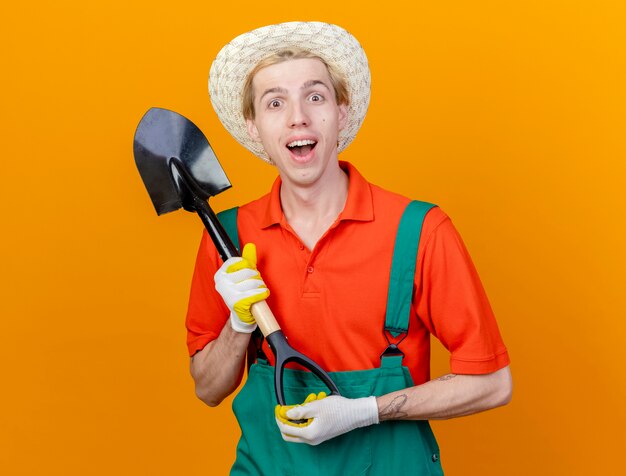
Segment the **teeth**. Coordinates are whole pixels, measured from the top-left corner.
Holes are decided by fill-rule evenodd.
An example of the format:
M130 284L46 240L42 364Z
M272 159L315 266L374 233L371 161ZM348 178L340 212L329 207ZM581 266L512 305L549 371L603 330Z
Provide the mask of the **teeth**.
M287 147L294 147L299 146L312 145L316 143L316 141L312 140L297 140L287 144Z

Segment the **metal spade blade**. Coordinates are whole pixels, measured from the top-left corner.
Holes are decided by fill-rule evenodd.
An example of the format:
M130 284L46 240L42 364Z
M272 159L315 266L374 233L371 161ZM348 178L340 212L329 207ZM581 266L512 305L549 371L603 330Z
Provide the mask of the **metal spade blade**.
M204 134L193 122L176 112L160 108L151 108L145 114L138 125L134 138L134 157L139 172L158 215L177 210L185 205L185 195L177 184L178 178L177 169L184 171L186 178L185 184L201 199L205 200L231 187L230 183Z

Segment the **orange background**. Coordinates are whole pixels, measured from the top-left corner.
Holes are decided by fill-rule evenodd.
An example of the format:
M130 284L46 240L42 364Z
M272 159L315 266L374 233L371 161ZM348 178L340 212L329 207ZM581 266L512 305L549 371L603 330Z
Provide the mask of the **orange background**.
M434 424L448 475L576 475L621 473L625 446L626 268L625 242L626 8L623 1L391 2L365 8L363 1L274 2L108 1L41 1L3 7L1 92L2 152L0 211L2 218L0 309L0 473L10 475L121 475L227 474L239 432L228 402L212 410L195 398L186 355L184 321L189 283L201 228L198 218L183 212L157 217L136 171L132 154L132 136L140 118L151 105L171 108L188 116L208 135L234 187L211 201L216 209L242 203L268 190L275 171L247 153L223 130L211 108L205 86L211 60L225 42L241 32L269 23L297 19L315 19L341 24L357 36L368 53L374 80L370 112L355 143L344 153L371 181L413 197L435 202L452 216L472 255L486 287L513 360L514 398L510 406L484 414ZM447 371L447 356L437 347L432 368L435 376Z

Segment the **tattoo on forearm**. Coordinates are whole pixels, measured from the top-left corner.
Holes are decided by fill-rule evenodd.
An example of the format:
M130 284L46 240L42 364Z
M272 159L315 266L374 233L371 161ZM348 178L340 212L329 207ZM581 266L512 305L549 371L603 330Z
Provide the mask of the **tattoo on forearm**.
M448 374L436 379L439 381L446 381L454 378L458 375L454 374Z
M389 419L399 419L404 418L408 416L408 414L402 410L405 404L407 403L408 397L406 394L401 394L393 399L386 407L381 410L380 415L381 419L383 417Z

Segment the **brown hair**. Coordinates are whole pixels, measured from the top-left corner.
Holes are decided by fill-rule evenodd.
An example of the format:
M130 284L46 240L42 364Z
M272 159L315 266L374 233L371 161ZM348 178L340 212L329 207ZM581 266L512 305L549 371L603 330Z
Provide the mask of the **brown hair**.
M350 99L346 80L342 73L336 68L328 63L318 56L307 50L296 48L279 51L261 60L249 74L244 84L242 98L242 112L245 119L254 119L255 115L254 102L254 91L252 85L253 79L256 73L263 68L289 60L304 59L317 59L323 62L328 71L331 83L335 92L335 97L337 104L349 105Z

